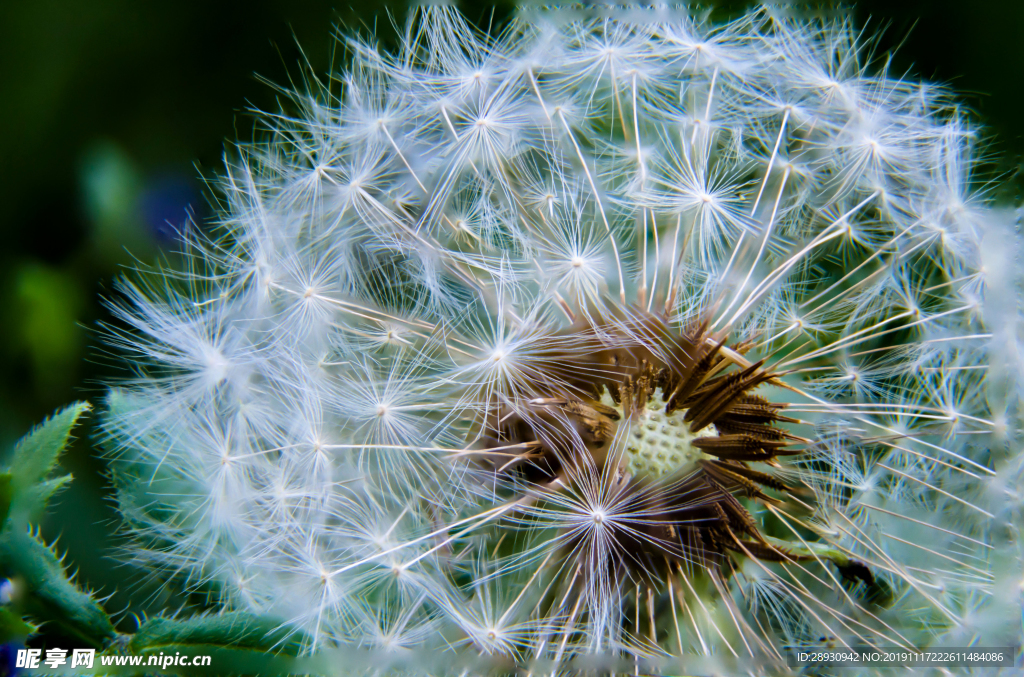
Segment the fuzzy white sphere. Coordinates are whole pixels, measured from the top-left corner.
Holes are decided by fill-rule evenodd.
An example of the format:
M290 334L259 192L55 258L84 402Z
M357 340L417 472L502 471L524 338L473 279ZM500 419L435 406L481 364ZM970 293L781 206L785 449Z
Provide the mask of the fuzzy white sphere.
M234 152L219 186L223 202L215 234L188 242L185 269L154 271L126 282L110 336L139 374L111 394L105 423L119 503L138 563L228 608L264 614L301 633L311 651L336 645L477 655L555 670L595 655L669 671L722 664L753 672L785 672L788 646L1019 645L1019 547L1020 477L1019 418L1021 334L1013 213L994 209L973 187L975 131L945 90L869 69L865 37L844 21L807 20L761 8L723 25L669 8L569 8L524 13L499 33L484 34L451 9L432 6L409 18L397 53L348 37L348 70L293 93L287 110L265 117L265 139ZM641 457L677 459L645 475L636 463ZM643 426L686 426L678 438Z

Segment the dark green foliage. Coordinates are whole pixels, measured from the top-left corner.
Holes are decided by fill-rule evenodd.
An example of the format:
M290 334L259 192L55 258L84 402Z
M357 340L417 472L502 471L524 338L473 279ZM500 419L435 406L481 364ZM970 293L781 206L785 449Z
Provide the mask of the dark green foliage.
M286 669L289 659L299 654L305 642L299 634L285 629L277 621L240 612L202 615L184 619L157 617L144 621L134 635L120 635L99 601L72 582L59 555L39 538L37 524L53 495L73 479L70 475L56 473L58 459L68 444L73 427L90 408L87 403L76 403L46 420L16 445L8 466L0 471L0 573L12 582L12 604L0 608L0 641L24 640L41 629L108 653L165 654L184 652L192 655L215 654L221 666L244 664L257 671Z
M229 612L215 615L203 615L181 620L162 618L152 618L143 623L129 643L129 649L133 652L176 649L203 646L219 646L277 653L294 656L301 651L302 637L293 631L282 629L280 625L266 618L242 612Z
M50 624L63 634L96 648L104 647L115 635L114 625L100 604L88 593L83 591L70 580L59 557L38 536L35 527L50 498L73 478L69 475L53 476L58 460L68 443L72 430L81 416L89 410L89 404L79 402L61 411L37 427L16 445L9 466L0 476L0 514L4 518L0 530L0 569L13 583L12 609L4 609L0 619L0 631L10 639L31 634L36 629L33 623ZM21 619L19 614L32 621Z

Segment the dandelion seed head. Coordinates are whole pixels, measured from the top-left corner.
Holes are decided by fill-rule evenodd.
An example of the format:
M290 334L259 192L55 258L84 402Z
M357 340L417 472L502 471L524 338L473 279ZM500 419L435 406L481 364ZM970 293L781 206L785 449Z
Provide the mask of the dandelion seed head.
M329 83L311 77L266 122L265 136L230 156L218 187L224 201L217 225L187 241L182 267L143 271L122 283L107 336L131 370L110 396L104 425L132 562L223 607L260 613L301 634L308 652L344 645L493 657L569 670L597 656L628 660L650 672L687 672L684 656L732 657L753 675L782 673L788 646L930 646L944 637L968 645L1014 616L997 594L1011 577L1019 512L1021 363L1020 275L1013 263L1020 213L998 208L978 185L975 128L943 88L891 76L869 59L871 41L849 23L761 7L723 23L667 6L526 9L506 27L482 32L449 7L423 7L407 18L393 54L362 38L347 38L348 63Z

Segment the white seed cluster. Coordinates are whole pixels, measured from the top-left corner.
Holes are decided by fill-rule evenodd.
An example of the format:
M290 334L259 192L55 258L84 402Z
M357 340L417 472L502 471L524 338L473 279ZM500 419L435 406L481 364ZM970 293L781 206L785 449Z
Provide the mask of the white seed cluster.
M111 469L132 563L223 608L261 615L300 634L308 651L339 646L460 656L496 655L544 674L577 658L610 654L630 663L699 654L701 665L647 666L657 674L785 673L784 649L829 637L850 646L1007 646L1020 644L1020 416L1022 349L1014 211L997 209L975 185L977 131L946 90L869 64L871 44L849 24L763 6L723 23L674 7L571 7L523 13L504 28L485 34L449 7L427 7L412 14L391 53L370 39L344 38L349 62L329 79L308 74L276 113L264 115L265 136L231 154L221 182L219 223L186 243L183 267L136 274L122 284L109 337L134 374L112 392L104 419ZM717 567L678 553L685 524L664 524L666 497L615 484L601 465L555 463L537 470L539 445L572 459L590 443L559 409L529 404L622 376L593 360L604 349L670 365L684 330L700 324L785 375L780 391L803 426L806 451L767 469L799 490L755 516L765 536L863 563L860 569L815 556L793 565L752 559L733 542ZM650 411L606 452L627 454L635 472L665 477L701 459L679 418ZM502 439L497 421L521 420L537 439ZM637 332L643 317L658 317L664 332ZM743 664L714 665L724 655Z

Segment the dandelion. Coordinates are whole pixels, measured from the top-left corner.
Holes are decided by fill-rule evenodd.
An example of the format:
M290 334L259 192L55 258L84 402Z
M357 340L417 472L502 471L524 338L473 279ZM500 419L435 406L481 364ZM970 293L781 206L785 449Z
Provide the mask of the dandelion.
M1018 409L1021 330L1012 257L1014 213L997 210L974 187L975 133L946 91L871 70L868 42L845 21L803 19L763 7L722 25L679 9L627 7L527 10L498 33L482 33L449 7L429 7L412 14L393 54L364 39L346 38L349 68L328 84L312 76L281 113L266 116L263 140L237 148L220 183L224 204L215 230L188 242L186 271L155 270L142 282L124 282L110 339L138 372L110 395L105 426L132 558L158 577L208 595L224 608L262 614L303 635L309 652L340 645L503 657L529 669L556 671L599 656L649 670L732 664L752 673L782 673L789 652L800 646L1014 645L1020 586Z

